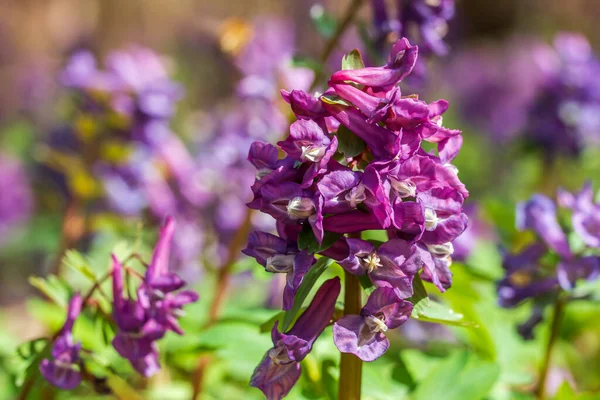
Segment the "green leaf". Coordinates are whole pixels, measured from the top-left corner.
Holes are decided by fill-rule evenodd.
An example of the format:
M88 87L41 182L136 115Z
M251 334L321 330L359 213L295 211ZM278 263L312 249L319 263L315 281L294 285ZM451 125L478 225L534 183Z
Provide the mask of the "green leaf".
M16 350L17 355L22 359L26 361L36 356L43 351L46 347L50 339L43 337L45 338L38 338L24 343L18 346Z
M417 388L411 397L412 400L428 400L433 399L456 400L479 400L485 398L499 377L500 369L498 365L488 362L484 362L472 356L466 351L460 351L441 362L431 372L421 379Z
M67 267L72 269L80 273L91 281L91 282L96 283L97 279L96 275L86 259L82 254L75 250L68 250L62 260L62 264Z
M478 327L478 325L470 321L465 321L463 315L454 311L441 303L433 301L428 297L427 292L419 275L417 273L413 280L413 289L414 293L410 300L414 305L411 317L423 321L463 327Z
M336 105L340 105L348 107L352 106L353 105L340 97L334 94L328 94L326 95L322 95L319 99L328 104Z
M296 294L292 308L286 312L283 319L283 323L280 330L285 332L296 318L306 298L319 277L334 261L326 257L321 257L309 270L304 277L302 282Z
M429 300L428 295L421 278L419 274L416 274L414 277L412 285L413 285L413 296L409 299L415 306L422 301L425 301L424 305L429 305Z
M420 301L416 304L414 306L411 317L422 321L462 327L478 328L479 325L471 321L465 321L463 315L454 311L443 304L427 298Z
M367 274L358 276L357 277L363 289L369 294L374 290L374 286Z
M61 279L54 275L50 275L46 278L36 277L33 276L29 277L29 283L36 288L56 304L62 307L66 307L69 296L69 290Z
M360 51L358 49L354 49L349 53L345 55L342 59L342 65L341 70L351 70L363 68L365 67Z
M333 245L342 235L340 234L329 232L325 232L324 235L323 240L321 244L318 243L310 225L305 223L299 235L298 242L298 246L300 250L306 250L310 253L318 253L323 251L327 249Z
M341 124L336 134L338 141L338 151L343 153L348 158L354 157L362 153L366 147L366 143L359 137L346 127Z

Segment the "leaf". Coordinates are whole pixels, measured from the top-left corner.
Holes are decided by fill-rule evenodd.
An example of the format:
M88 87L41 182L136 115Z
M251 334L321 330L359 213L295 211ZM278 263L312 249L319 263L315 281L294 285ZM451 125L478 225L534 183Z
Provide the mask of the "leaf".
M358 49L354 49L349 53L345 55L342 59L342 65L341 70L349 70L360 69L365 67L360 51Z
M422 280L419 274L415 274L413 281L413 295L409 300L416 306L420 302L424 300L427 301L423 304L429 305L429 300L427 292Z
M320 100L328 104L336 105L340 105L348 107L352 106L353 105L340 97L334 94L327 94L320 97Z
M478 328L479 325L471 321L465 321L463 315L454 311L443 304L439 303L428 298L420 301L416 304L414 306L411 317L422 321L462 327Z
M413 282L413 289L414 293L410 300L414 305L411 317L423 321L463 327L479 327L476 323L469 321L465 321L463 315L455 312L446 306L438 302L432 300L428 297L427 292L419 275L415 275Z
M48 345L49 339L44 337L45 338L39 338L23 343L17 347L16 352L20 358L26 361L36 356L45 350L46 346Z
M325 232L322 243L319 244L309 224L305 224L302 229L299 235L298 242L298 246L300 250L306 250L310 253L318 253L323 251L327 249L333 245L342 235L340 234L329 232Z
M61 262L65 266L74 270L80 273L94 283L97 281L96 275L86 259L82 254L75 250L67 250L67 251Z
M363 289L369 294L374 290L374 286L367 274L364 275L356 276L360 283Z
M292 308L285 313L282 326L279 328L282 332L287 330L296 318L306 298L319 277L334 261L326 257L321 257L309 270L304 277L302 282L296 294Z
M411 399L414 400L425 400L441 398L445 400L479 400L486 397L492 387L499 377L500 369L498 365L490 362L484 362L474 357L468 351L461 351L444 360L426 376L421 380Z
M29 277L29 284L36 288L56 304L62 307L66 307L69 296L69 290L61 279L54 275L50 275L46 278L37 277L33 276Z
M346 157L351 158L356 156L362 153L366 147L366 143L359 137L346 127L341 124L336 134L338 141L338 151L342 152Z

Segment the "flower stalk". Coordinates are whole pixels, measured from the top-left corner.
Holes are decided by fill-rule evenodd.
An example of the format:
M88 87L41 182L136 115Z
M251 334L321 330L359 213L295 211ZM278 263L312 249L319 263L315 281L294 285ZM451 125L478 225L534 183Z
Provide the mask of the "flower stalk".
M544 400L546 396L545 388L553 350L558 337L566 303L564 298L558 298L552 310L552 318L550 331L546 347L543 361L540 370L540 374L538 384L536 391L536 399L540 400Z
M340 366L340 374L338 394L338 399L343 400L360 400L361 394L362 360L353 354L349 353L341 353ZM361 290L360 283L357 277L345 270L344 279L344 287L345 291L344 298L344 315L360 314L361 308Z

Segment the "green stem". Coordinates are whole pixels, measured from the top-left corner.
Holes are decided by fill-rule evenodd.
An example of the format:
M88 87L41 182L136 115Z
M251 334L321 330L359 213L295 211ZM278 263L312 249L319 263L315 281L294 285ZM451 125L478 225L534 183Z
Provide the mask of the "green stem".
M341 353L340 368L340 374L338 396L338 400L359 400L361 395L362 361L352 353ZM361 288L358 279L352 274L345 272L345 280L344 285L345 289L344 304L344 315L353 314L359 314L361 307Z
M360 400L361 394L362 361L353 354L347 353L341 353L340 366L340 374L338 396L338 400ZM360 313L362 307L361 300L361 296L362 292L359 279L345 270L344 277L344 315L356 315ZM360 238L360 233L348 235L349 237Z
M558 337L561 323L564 312L565 300L559 297L555 304L552 313L552 318L550 331L546 347L544 359L540 369L540 374L538 384L536 391L536 398L539 400L545 400L545 389L553 348Z

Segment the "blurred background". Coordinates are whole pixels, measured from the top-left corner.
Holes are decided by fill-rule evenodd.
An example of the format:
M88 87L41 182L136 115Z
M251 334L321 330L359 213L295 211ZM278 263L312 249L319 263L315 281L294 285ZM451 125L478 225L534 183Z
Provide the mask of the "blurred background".
M106 268L106 257L115 246L141 242L140 248L148 250L165 215L177 215L180 232L174 257L178 270L199 289L203 302L193 309L189 329L200 325L214 287L214 274L228 258L231 245L243 220L255 171L245 160L250 143L257 139L272 141L284 134L289 113L277 89L310 88L326 42L350 1L276 0L213 1L197 0L3 0L0 4L0 274L1 363L0 398L16 398L14 352L20 342L41 336L59 327L62 317L31 284L27 278L59 273L74 286L83 284L62 262L66 249L73 248L85 253L94 267ZM424 76L403 86L403 93L417 92L427 102L443 97L451 102L444 125L463 130L464 146L455 163L470 193L473 233L466 238L468 254L454 266L455 284L443 300L479 324L480 329L448 328L410 321L393 343L400 351L388 353L378 367L366 366L367 399L398 399L422 381L432 381L447 368L459 369L464 375L486 370L490 383L481 394L447 393L449 388L423 389L413 398L434 399L438 390L452 398L526 399L533 384L547 326L539 325L534 340L522 341L515 327L529 318L531 307L507 311L498 308L495 282L503 276L501 247L512 249L527 240L514 229L514 204L539 191L553 197L558 187L577 190L589 179L598 188L600 163L600 68L596 55L600 48L600 2L593 0L508 0L498 1L456 0L454 16L443 29L448 55L429 54ZM261 398L258 391L245 386L256 362L269 344L268 336L254 327L277 313L281 281L270 276L245 257L236 263L230 299L224 309L235 323L185 343L174 339L166 353L174 368L150 384L149 399L189 399L192 390L186 379L193 373L197 358L210 351L211 342L241 341L220 350L218 367L206 378L207 399ZM563 381L576 392L600 392L600 308L593 302L569 307L549 385L554 393L567 393ZM379 65L385 56L363 40L374 35L372 2L366 1L323 65L326 71L338 70L342 54L360 47L369 65ZM325 361L335 353L321 340L317 347L312 374L290 398L327 398L326 379L333 379ZM110 72L127 78L135 98L160 92L142 118L111 97ZM93 398L85 388L78 393L56 398ZM252 222L256 228L273 225L257 217ZM249 310L254 314L242 323L234 319ZM110 71L100 77L89 72L94 69ZM404 380L402 370L411 371L411 381ZM393 16L398 2L388 1ZM386 375L385 383L369 383ZM561 37L564 31L582 36Z

